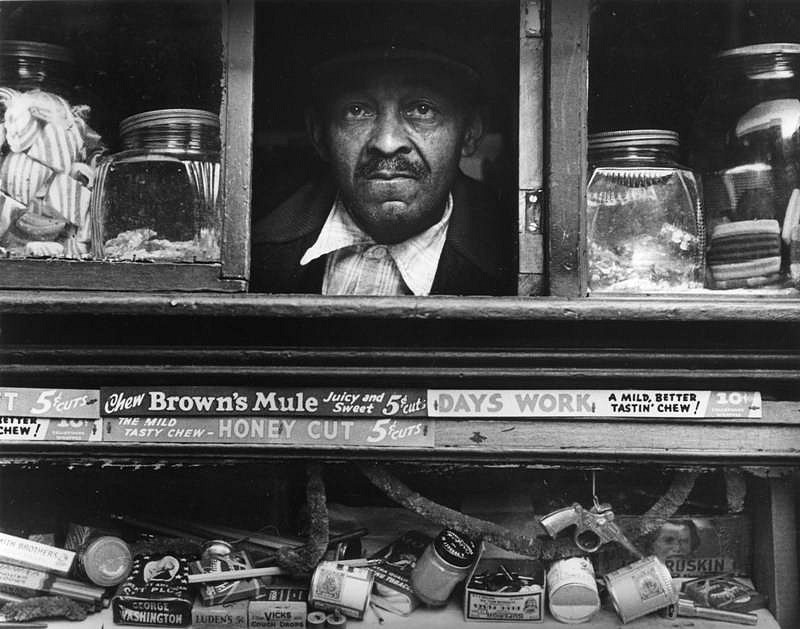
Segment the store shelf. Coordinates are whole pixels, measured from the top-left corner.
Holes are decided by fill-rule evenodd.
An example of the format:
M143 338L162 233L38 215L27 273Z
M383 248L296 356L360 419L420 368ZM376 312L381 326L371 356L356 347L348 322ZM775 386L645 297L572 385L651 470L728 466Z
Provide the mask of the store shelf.
M381 613L384 621L381 625L373 612L369 611L363 621L348 619L348 628L361 627L365 629L388 629L392 628L423 629L456 629L460 627L478 627L482 629L509 629L534 626L544 629L563 629L566 625L547 616L542 623L490 622L492 621L464 622L462 609L456 602L452 602L448 607L442 610L420 609L405 617L387 613ZM667 619L654 615L650 615L625 624L626 629L673 629L687 627L694 629L740 629L744 625L693 618ZM129 627L127 626L114 624L110 608L93 615L82 622L54 621L48 622L48 629L109 629ZM580 626L590 629L619 629L622 623L617 615L611 611L603 609L589 622ZM781 629L767 609L756 610L758 618L757 629Z
M131 293L107 291L32 291L0 290L0 314L49 314L234 316L238 317L377 318L498 320L637 321L737 321L800 322L800 298L795 294L733 296L717 295L710 296L690 295L667 297L646 296L625 298L562 299L542 297L333 297L313 295L154 293Z
M712 465L721 463L795 465L800 461L800 404L765 401L763 419L621 419L607 418L575 419L550 418L526 419L499 417L468 419L424 419L428 437L411 445L368 445L362 436L369 431L352 427L356 424L371 426L376 419L362 418L247 418L175 418L172 426L152 429L160 435L156 441L143 436L125 437L124 420L104 419L104 427L83 431L78 441L11 441L12 435L3 435L0 444L0 457L9 463L16 457L134 458L138 456L166 458L192 456L254 456L337 458L348 456L366 458L407 459L479 460L511 462L575 460L579 458L588 462L657 460L700 463ZM214 437L223 420L229 428L226 440ZM292 437L279 429L287 421L293 423ZM314 440L310 440L305 430L310 434L314 425ZM187 436L169 436L176 430ZM242 429L230 430L233 422Z

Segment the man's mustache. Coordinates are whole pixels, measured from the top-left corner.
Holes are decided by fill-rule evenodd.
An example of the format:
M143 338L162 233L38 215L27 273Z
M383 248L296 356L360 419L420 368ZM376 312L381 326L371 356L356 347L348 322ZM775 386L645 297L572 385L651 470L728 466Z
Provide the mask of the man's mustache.
M400 175L406 175L418 179L425 177L428 173L428 169L425 164L417 162L413 162L403 156L395 156L391 157L375 157L357 166L355 170L355 176L367 178L379 172L389 172Z

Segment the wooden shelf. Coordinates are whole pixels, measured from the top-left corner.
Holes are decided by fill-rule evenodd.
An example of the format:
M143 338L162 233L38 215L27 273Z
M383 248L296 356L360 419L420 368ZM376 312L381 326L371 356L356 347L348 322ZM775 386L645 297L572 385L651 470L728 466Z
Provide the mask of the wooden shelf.
M544 623L527 623L476 621L464 622L462 610L456 602L451 602L447 608L441 610L419 609L406 617L383 612L384 623L380 625L376 617L370 610L363 621L348 620L348 626L369 629L407 628L412 629L454 629L458 627L478 627L482 629L512 629L516 627L538 627L542 629L563 629L566 625L546 616ZM724 622L690 618L671 620L651 615L630 622L624 626L631 629L675 629L675 627L690 627L694 629L740 629L743 625ZM48 629L96 629L101 626L107 629L124 628L128 625L118 625L113 622L111 610L106 609L80 623L65 621L48 621ZM603 609L590 622L580 625L589 629L618 629L621 625L619 617L611 611ZM768 610L762 609L755 612L758 617L757 629L781 629Z
M661 321L800 322L800 297L787 295L771 296L701 297L697 296L567 299L536 297L336 297L309 295L224 294L173 292L137 293L108 291L0 290L0 314L34 314L57 315L80 314L103 315L171 315L300 318L461 319L468 320Z
M0 441L0 455L7 463L30 456L59 458L82 457L136 458L204 456L210 451L219 456L248 457L374 458L497 462L574 462L654 461L716 465L728 463L743 464L797 465L800 460L800 409L796 403L766 401L762 419L706 419L698 420L662 419L658 420L602 418L598 419L540 419L496 418L430 420L434 435L429 445L414 447L382 447L343 443L340 439L330 443L288 443L280 438L228 440L223 443L207 440L200 436L183 442L113 441L74 442L36 441ZM358 422L372 422L368 419L354 419Z

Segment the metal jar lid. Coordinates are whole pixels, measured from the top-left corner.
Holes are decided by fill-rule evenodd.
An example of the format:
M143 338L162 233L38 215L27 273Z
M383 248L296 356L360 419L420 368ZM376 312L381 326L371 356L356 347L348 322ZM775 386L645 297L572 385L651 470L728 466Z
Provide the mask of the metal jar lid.
M120 124L120 135L124 149L180 150L189 151L220 151L220 124L218 115L204 110L192 109L164 109L143 112L123 119Z
M65 47L53 44L33 41L15 40L0 40L0 57L4 56L9 57L25 57L55 61L72 64L75 60L72 51Z
M453 530L446 529L439 534L433 543L433 547L442 560L455 567L462 569L470 567L474 561L478 550L477 544L469 538Z
M129 546L120 538L113 536L100 536L91 541L83 550L80 555L81 566L87 578L96 585L106 587L117 585L126 579L132 567L132 556Z
M722 51L714 57L723 68L727 67L744 73L749 79L796 79L800 70L800 43L777 42L751 45L734 48Z
M0 86L23 91L38 89L55 93L67 98L71 98L74 87L75 60L72 52L67 48L53 44L33 41L13 40L0 40Z
M657 129L632 129L589 134L589 151L627 148L645 148L649 147L656 148L677 149L680 145L679 135L676 131Z

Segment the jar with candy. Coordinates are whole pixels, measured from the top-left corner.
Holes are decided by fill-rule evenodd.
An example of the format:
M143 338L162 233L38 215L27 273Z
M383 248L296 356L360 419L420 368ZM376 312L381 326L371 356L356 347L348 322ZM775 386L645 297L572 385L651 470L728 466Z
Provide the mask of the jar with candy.
M81 258L90 255L91 225L89 210L96 159L104 150L99 137L88 125L89 107L71 103L75 62L71 52L63 47L45 42L6 40L0 43L0 254L10 257L54 257Z
M652 129L636 129L591 134L589 138L590 175L587 192L587 230L588 284L590 292L651 293L679 292L702 288L704 263L704 227L701 196L697 179L692 171L678 162L679 136L675 131Z
M445 605L456 586L467 577L478 556L478 545L466 536L451 530L443 530L427 548L416 562L411 574L411 583L413 591L420 600L427 605L436 607Z
M740 47L720 52L712 61L707 80L708 90L694 129L692 163L703 178L706 216L709 232L708 255L708 287L715 289L747 288L782 285L788 272L792 229L800 223L800 43L768 43Z
M113 261L220 262L221 210L219 200L221 170L220 159L220 126L218 114L192 109L167 109L144 112L124 119L119 125L123 150L112 155L99 166L91 213L94 221L93 249L97 258Z

